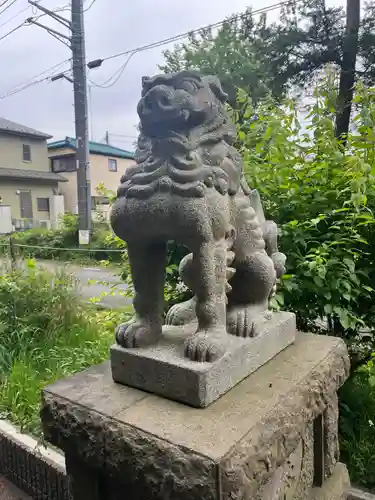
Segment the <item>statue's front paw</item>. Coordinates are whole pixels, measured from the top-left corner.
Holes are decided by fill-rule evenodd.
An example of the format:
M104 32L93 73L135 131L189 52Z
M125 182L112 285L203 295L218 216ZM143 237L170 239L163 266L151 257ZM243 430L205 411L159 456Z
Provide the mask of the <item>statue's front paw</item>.
M228 341L226 332L223 334L218 334L207 332L197 332L186 340L184 346L184 355L192 361L205 362L212 362L222 357L226 353Z
M229 334L240 337L255 337L261 335L265 329L268 322L272 317L272 312L266 310L260 311L258 307L254 306L243 307L237 307L227 312L227 330Z
M161 334L161 330L156 331L155 329L151 329L148 325L137 322L131 323L124 323L118 326L115 331L115 337L117 344L123 347L127 348L142 347L156 343L160 338Z

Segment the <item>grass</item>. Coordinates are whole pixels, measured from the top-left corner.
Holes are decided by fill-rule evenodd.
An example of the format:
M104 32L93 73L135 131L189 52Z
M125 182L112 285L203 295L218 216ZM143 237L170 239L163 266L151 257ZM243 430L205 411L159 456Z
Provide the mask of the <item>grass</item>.
M25 269L6 272L0 279L0 417L11 421L20 427L22 431L41 436L39 412L40 406L40 394L43 387L59 379L107 359L109 346L112 342L115 325L124 320L130 311L99 311L94 308L83 304L78 297L74 279L63 271L52 274L44 269L36 269L34 261L29 261Z

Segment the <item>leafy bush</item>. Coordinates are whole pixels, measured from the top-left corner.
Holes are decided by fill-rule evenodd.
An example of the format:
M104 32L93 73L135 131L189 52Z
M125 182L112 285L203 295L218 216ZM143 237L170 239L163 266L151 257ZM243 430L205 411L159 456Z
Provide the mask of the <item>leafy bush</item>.
M102 361L108 357L108 348L113 339L114 326L122 320L125 313L121 311L97 311L81 304L77 293L74 279L64 272L50 273L45 270L37 268L31 260L25 269L7 272L0 277L0 417L9 419L24 430L40 435L40 390L47 384Z
M374 289L374 215L375 199L374 195L375 151L373 147L375 118L375 90L358 86L356 97L357 114L354 119L355 128L349 135L345 151L333 132L336 96L332 80L328 77L316 89L313 103L309 106L303 130L296 104L287 100L282 107L270 99L263 102L256 110L257 119L253 120L254 110L247 105L245 122L239 133L249 185L260 190L267 215L281 226L281 250L287 254L287 272L276 300L283 308L294 311L297 315L299 329L316 329L316 320L328 318L326 330L357 342L357 332L365 326L371 328L375 327Z
M244 95L238 95L246 118L239 131L239 141L245 160L246 175L250 186L259 190L265 207L267 217L275 220L280 226L280 247L287 255L287 273L284 277L274 305L296 312L299 329L319 331L343 337L346 341L351 355L352 367L351 377L340 392L340 439L342 458L347 464L353 482L371 488L375 488L375 457L373 444L375 440L375 380L374 357L366 364L374 345L375 315L374 279L375 245L374 219L375 199L374 181L375 169L375 89L367 89L359 84L356 89L353 125L345 148L335 137L334 122L336 95L334 81L329 73L326 79L320 82L315 91L313 101L307 108L303 125L295 101L285 101L281 106L270 99L264 100L254 111Z
M71 214L65 214L62 219L61 226L58 230L53 230L41 228L36 228L20 232L17 232L12 235L12 239L15 253L20 256L41 258L48 259L88 261L94 260L99 261L107 260L113 262L121 262L121 255L118 251L121 247L120 243L116 239L107 223L99 222L94 222L93 227L90 244L86 250L78 250L78 216ZM0 250L3 254L9 251L9 238L2 237L0 240ZM99 252L98 249L103 249L103 252Z
M361 485L370 489L375 489L375 455L374 451L375 433L375 354L366 366L365 365L356 371L355 373L340 391L340 424L339 428L340 434L341 458L347 465L351 476L351 480L354 484Z

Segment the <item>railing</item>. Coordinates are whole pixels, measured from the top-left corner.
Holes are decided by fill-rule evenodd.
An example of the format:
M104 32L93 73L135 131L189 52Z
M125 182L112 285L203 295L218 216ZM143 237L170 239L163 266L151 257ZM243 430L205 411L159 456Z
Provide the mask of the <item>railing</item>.
M49 448L41 445L32 437L21 433L11 424L0 419L0 472L10 481L21 490L32 497L33 500L69 500L68 485L68 480L66 475L64 455Z

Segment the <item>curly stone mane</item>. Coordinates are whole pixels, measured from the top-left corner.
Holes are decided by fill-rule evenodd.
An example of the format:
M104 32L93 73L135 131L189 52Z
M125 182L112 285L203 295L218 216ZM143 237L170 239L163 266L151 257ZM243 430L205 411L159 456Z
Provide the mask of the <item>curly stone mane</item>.
M216 188L220 193L233 195L237 192L241 183L243 169L242 158L233 146L236 135L235 128L230 123L225 106L226 96L217 80L212 77L201 77L191 72L187 72L175 82L175 75L158 76L152 79L145 79L143 96L138 109L141 120L136 156L136 165L127 169L118 192L119 196L147 198L157 191L167 191L181 196L194 197L203 197L208 188ZM164 117L156 106L149 111L146 120L143 106L148 103L151 95L158 102L164 96L163 91L172 102L166 109L174 112L173 126L168 127L168 116ZM186 83L195 83L194 91L187 92ZM180 127L176 126L176 116L180 121Z

